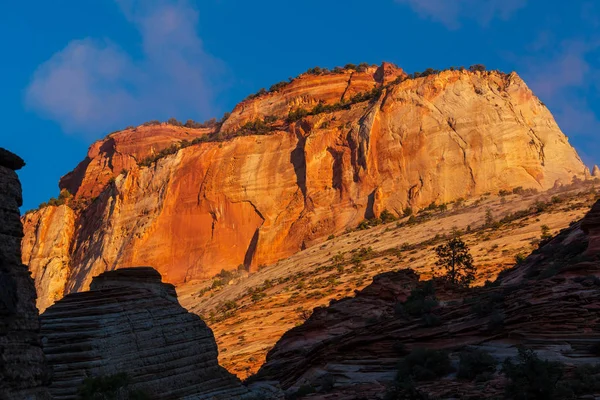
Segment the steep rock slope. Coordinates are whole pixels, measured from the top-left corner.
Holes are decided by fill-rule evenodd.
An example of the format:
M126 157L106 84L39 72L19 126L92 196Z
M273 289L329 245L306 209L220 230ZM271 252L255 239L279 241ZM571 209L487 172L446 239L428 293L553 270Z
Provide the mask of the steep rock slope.
M6 400L37 399L49 399L46 387L50 375L43 356L39 334L38 312L35 306L36 294L34 285L26 266L21 263L20 241L23 235L22 226L19 219L19 208L22 204L21 186L15 171L24 165L24 160L0 147L0 399Z
M420 275L420 279L430 279L433 274L443 274L443 268L437 266L435 248L456 231L462 232L462 238L469 247L477 269L475 285L482 285L488 280L493 282L502 270L513 266L517 257L521 258L538 248L544 224L552 235L584 217L598 198L592 181L537 194L491 195L448 205L445 211L424 210L412 216L389 222L366 229L357 229L302 251L252 274L238 273L221 274L208 281L178 285L177 289L179 301L186 309L203 317L214 333L219 347L219 363L242 379L257 372L264 361L267 353L285 332L303 322L314 308L328 305L332 299L338 300L366 287L377 274L408 267ZM495 223L486 226L488 210Z
M418 208L518 186L546 189L585 175L585 167L556 124L550 113L515 73L447 71L417 79L405 79L404 72L387 64L364 71L319 75L304 74L281 89L243 101L222 125L200 130L177 128L177 134L164 135L165 127L141 127L114 134L92 146L87 160L60 183L76 196L71 205L76 209L75 216L48 216L44 210L25 215L26 236L23 242L24 258L31 264L40 294L40 308L63 294L87 289L94 275L125 265L154 264L168 282L176 284L212 276L222 269L235 269L241 264L250 269L277 261L371 217L377 216L385 209L399 215L407 206ZM148 167L133 162L158 149L153 143L154 128L164 148L187 132L189 136L229 137L226 141L201 142L162 158ZM347 100L350 93L364 93L375 88L379 90L364 98L292 122L286 119L288 112L318 105L327 106ZM270 122L268 135L247 135L246 124L261 118ZM58 271L41 275L38 265L61 265ZM143 140L134 141L138 131Z
M130 380L129 390L139 390L156 399L242 399L250 396L249 391L232 375L217 364L217 348L212 332L198 316L189 313L178 304L174 286L161 282L161 276L155 269L148 268L128 268L107 272L95 278L91 286L91 291L68 295L47 310L41 317L44 352L54 373L50 391L54 399L76 399L78 389L86 377L98 377L126 373Z
M291 393L308 386L321 393L310 396L311 399L355 399L356 392L369 399L382 398L396 377L398 362L413 349L424 348L449 351L455 360L465 347L487 351L500 363L508 357L516 356L518 346L522 345L535 350L543 358L573 366L600 362L596 349L600 341L600 334L597 329L600 318L600 254L597 249L600 207L600 200L584 219L545 243L521 264L500 275L495 285L470 291L460 291L437 283L436 295L441 302L428 318L407 315L398 311L399 304L405 303L414 288L425 288L413 271L407 270L386 273L376 277L372 284L351 298L332 303L329 307L318 308L304 324L286 333L268 355L266 363L250 381L277 380ZM428 379L416 383L416 389L423 396L434 398L497 398L502 395L505 382L501 379L489 379L478 384L454 376L438 380Z

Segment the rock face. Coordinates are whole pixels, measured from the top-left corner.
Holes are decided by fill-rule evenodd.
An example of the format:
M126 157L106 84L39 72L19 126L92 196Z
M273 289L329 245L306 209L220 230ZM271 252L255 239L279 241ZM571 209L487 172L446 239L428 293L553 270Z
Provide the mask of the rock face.
M401 80L405 72L387 63L378 68L320 75L305 74L280 89L239 103L222 126L198 130L167 126L141 127L116 133L92 145L87 159L61 181L61 187L73 192L73 215L67 210L40 210L23 217L26 235L23 244L23 258L31 265L40 293L39 307L43 308L65 293L80 291L89 287L92 276L126 265L154 264L167 281L175 284L209 277L223 269L235 269L241 264L250 269L276 261L379 214L385 209L400 215L405 207L422 208L433 202L441 203L519 186L544 190L584 175L586 169L549 112L515 73L447 71L421 78ZM234 134L248 122L263 118L274 120L267 135L240 135L221 142L204 142L183 148L149 166L138 166L138 160L184 138L201 137L219 128L219 135ZM383 88L379 95L330 112L323 112L291 123L286 120L289 111L343 101L376 88Z
M588 243L587 254L591 255L596 254L600 254L600 201L593 206L591 210L586 217L582 222L581 227L584 232L588 237Z
M126 268L105 273L95 278L91 286L91 291L68 295L47 310L41 317L44 352L55 374L49 390L54 399L76 399L78 388L86 377L109 376L125 372L130 380L129 390L140 390L155 399L241 399L249 397L249 391L232 375L218 365L216 344L212 332L198 316L189 313L179 305L174 287L161 282L161 276L155 269L147 268Z
M596 349L600 341L600 334L597 329L600 318L600 252L587 246L595 243L593 237L600 227L598 216L600 200L584 219L545 244L520 265L499 276L497 284L469 292L460 292L437 284L436 295L441 302L429 318L437 322L429 325L424 317L412 317L398 312L397 304L405 302L411 290L423 286L415 273L409 270L386 273L375 278L372 284L352 298L344 299L325 308L318 308L304 324L286 333L268 355L266 363L250 381L275 380L291 393L306 385L321 393L310 399L355 399L358 392L370 399L382 398L396 376L398 361L414 348L445 349L454 357L465 347L487 351L499 362L516 355L516 346L522 345L533 349L543 358L571 365L600 362ZM497 398L503 394L503 379L494 379L477 384L451 376L440 380L417 382L416 389L432 398Z
M23 236L22 226L19 219L19 208L22 204L21 187L15 170L20 169L24 164L23 160L4 149L0 148L0 400L35 399L47 399L48 395L45 386L50 376L43 356L39 334L39 324L34 283L26 266L21 263L20 243Z
M37 212L26 217L28 229L26 236L22 241L23 261L28 266L35 280L35 285L38 297L37 306L41 312L64 296L65 283L68 279L70 261L69 250L75 229L76 212L64 204L58 207L46 207Z

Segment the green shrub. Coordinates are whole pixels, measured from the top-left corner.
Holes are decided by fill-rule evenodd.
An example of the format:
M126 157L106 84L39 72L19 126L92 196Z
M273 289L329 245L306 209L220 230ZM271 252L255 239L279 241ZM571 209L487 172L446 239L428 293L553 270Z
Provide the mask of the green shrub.
M289 82L287 81L281 81L281 82L274 84L269 88L269 92L276 92L280 90L289 84Z
M521 348L518 349L518 356L516 362L509 358L505 360L502 367L502 371L508 379L508 382L505 389L507 398L518 400L544 400L561 399L564 397L558 397L558 384L563 375L563 366L559 363L539 359L536 353L530 349Z
M176 119L177 118L170 117L166 122L167 124L175 126L183 126L183 123Z
M386 209L384 209L381 213L379 217L383 223L386 223L395 221L397 219L395 215L390 212Z
M219 120L219 124L223 124L231 115L231 113L229 112L225 112L222 117L220 121Z
M560 385L561 387L561 392L571 396L575 398L587 395L600 393L600 365L598 364L591 365L587 364L578 367L573 370L569 377L566 377Z
M368 220L363 220L357 227L356 229L359 230L365 230L370 228L370 224L369 224Z
M543 212L548 208L548 204L544 202L540 201L537 201L533 206L534 210L538 213L542 213Z
M461 379L473 380L481 376L488 375L496 371L497 360L487 352L479 349L475 349L471 350L462 351L459 356L459 365L457 377Z
M288 113L288 118L287 118L289 122L296 122L309 115L308 111L302 108L298 108L294 110L293 110Z
M552 236L550 233L550 228L546 225L542 225L541 228L541 239L544 240L551 238Z
M365 72L369 66L369 64L365 62L363 62L357 65L359 66L356 67L356 71L361 72Z
M482 72L486 71L486 69L485 65L481 64L474 64L469 67L469 71L471 72L475 72L478 71Z
M408 377L416 381L422 381L431 380L442 377L452 372L453 370L449 356L446 351L438 350L433 350L422 348L417 348L400 361L398 368L398 380L402 380Z
M287 399L292 400L299 399L305 396L316 392L316 389L310 385L303 385L294 393L288 396L287 395Z
M272 122L267 122L267 116L264 120L258 119L254 119L256 120L246 122L240 129L239 134L246 135L252 134L263 135L270 132L274 129L269 125Z
M430 314L433 309L439 304L435 296L435 288L432 281L428 281L423 284L422 287L413 289L405 302L396 304L395 309L396 315L403 316L422 316L426 314Z
M115 375L92 377L85 378L82 385L78 388L78 395L83 400L144 400L149 399L149 396L143 392L138 390L129 390L130 379L126 373L113 374Z

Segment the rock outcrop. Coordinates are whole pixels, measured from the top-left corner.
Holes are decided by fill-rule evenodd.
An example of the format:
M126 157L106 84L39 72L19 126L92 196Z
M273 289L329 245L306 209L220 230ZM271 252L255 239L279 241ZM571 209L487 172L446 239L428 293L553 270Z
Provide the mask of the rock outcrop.
M595 178L600 178L600 167L599 169L598 165L594 165L592 172L592 176Z
M406 314L404 306L412 289L424 287L414 272L407 270L382 274L374 279L373 283L355 296L336 302L325 308L317 308L304 324L286 333L268 355L266 363L250 381L278 381L290 393L309 386L314 393L310 399L355 399L356 392L369 399L382 398L390 389L398 371L397 363L413 349L422 348L448 351L455 360L464 348L484 350L500 363L508 357L515 357L519 345L533 349L543 358L573 366L600 362L597 350L600 343L600 333L597 329L600 319L600 252L587 246L594 243L600 224L598 217L600 200L585 218L543 245L521 264L500 275L495 284L469 291L460 291L438 284L436 295L440 303L431 313L419 317ZM426 398L497 398L503 394L504 380L491 378L477 384L451 375L442 379L417 382L415 388Z
M591 211L587 214L586 218L582 221L581 228L588 238L588 246L586 252L587 255L600 255L600 201L592 207Z
M583 180L586 168L550 114L516 73L449 71L408 80L402 70L387 63L379 68L317 75L304 74L282 88L241 102L222 125L201 129L161 126L144 126L115 133L91 146L87 159L60 182L75 196L69 204L75 211L42 209L24 216L26 236L23 242L23 258L30 264L40 292L39 307L43 308L64 294L87 289L94 275L126 265L154 264L167 281L175 284L211 277L222 269L235 269L241 264L250 269L274 262L381 213L384 209L400 215L407 206L415 209L519 186L544 190L562 182L568 184L575 175ZM179 141L210 136L216 138L188 146L147 166L137 162ZM287 119L288 112L320 105L334 107L293 122ZM270 122L268 135L243 134L246 123L262 119ZM355 98L356 93L371 93L364 100Z
M43 399L49 398L45 387L50 376L43 355L39 333L39 324L34 283L26 266L21 263L20 243L23 236L23 231L20 219L19 208L22 204L21 186L16 171L24 166L24 160L0 147L0 400Z
M54 373L50 391L54 399L75 399L79 388L86 377L105 377L125 373L129 380L129 390L141 391L154 399L242 399L250 397L250 393L237 378L218 365L216 344L212 332L198 316L189 313L179 305L174 287L169 284L162 283L160 274L151 267L139 268L127 268L103 273L93 280L90 291L68 295L47 310L41 317L44 351Z

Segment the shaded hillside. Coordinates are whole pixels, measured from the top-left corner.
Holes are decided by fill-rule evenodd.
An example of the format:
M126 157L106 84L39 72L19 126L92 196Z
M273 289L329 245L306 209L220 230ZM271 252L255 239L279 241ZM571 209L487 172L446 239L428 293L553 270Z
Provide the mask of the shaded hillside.
M600 254L597 250L600 242L600 200L584 219L544 243L520 264L502 274L495 283L471 290L458 290L440 282L419 282L416 274L408 269L376 276L374 282L355 296L316 310L304 324L286 333L267 356L267 362L250 381L276 380L296 398L326 399L429 398L513 398L511 393L542 399L574 399L584 395L600 394L600 352L600 334L597 328L600 321ZM537 372L527 377L521 368L536 368Z

